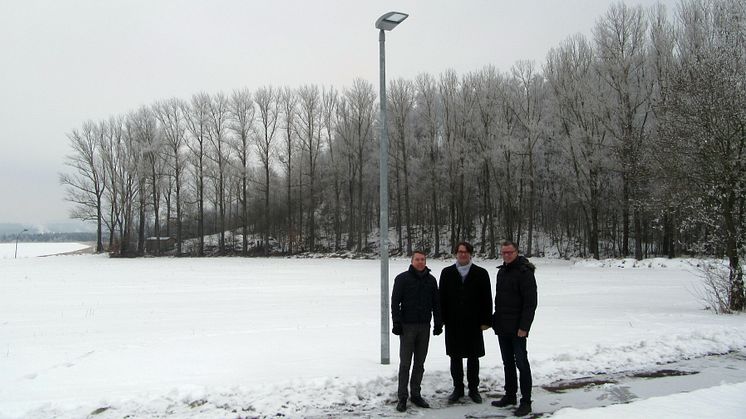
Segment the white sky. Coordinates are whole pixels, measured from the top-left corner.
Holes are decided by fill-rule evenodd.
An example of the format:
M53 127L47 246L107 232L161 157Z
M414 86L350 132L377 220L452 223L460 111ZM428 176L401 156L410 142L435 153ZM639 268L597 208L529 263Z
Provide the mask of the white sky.
M577 31L588 36L595 22L607 9L612 0L473 0L469 1L437 0L387 1L359 0L274 0L250 1L228 0L86 0L0 0L0 223L42 224L67 218L69 207L63 200L63 188L58 185L58 173L64 170L64 155L69 152L66 134L87 120L102 120L169 97L187 98L199 91L213 92L272 85L331 84L341 89L360 76L378 86L378 34L373 22L383 13L393 10L411 14L408 20L386 35L387 78L412 78L423 71L436 75L449 67L462 74L490 64L505 72L519 59L532 59L542 64L548 50ZM651 6L655 0L627 0L627 4ZM675 1L662 1L674 7Z

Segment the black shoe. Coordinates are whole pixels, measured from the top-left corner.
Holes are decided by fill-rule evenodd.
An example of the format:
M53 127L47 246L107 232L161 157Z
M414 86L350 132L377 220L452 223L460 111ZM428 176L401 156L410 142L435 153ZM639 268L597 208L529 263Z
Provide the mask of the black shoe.
M448 398L448 403L451 404L458 402L460 398L464 396L464 389L462 388L455 388L454 390Z
M409 399L411 400L413 404L421 408L430 408L430 405L420 396L414 396Z
M508 395L504 395L501 399L497 400L491 402L491 405L497 407L505 407L511 405L516 405L517 403L517 399L515 395L510 396Z
M479 393L478 390L469 390L468 395L473 402L479 404L483 403L482 402L482 398Z
M521 402L518 407L514 412L515 417L520 417L528 415L532 411L531 406L531 402Z
M396 410L400 412L402 412L406 411L407 407L407 403L406 399L400 399L396 407Z

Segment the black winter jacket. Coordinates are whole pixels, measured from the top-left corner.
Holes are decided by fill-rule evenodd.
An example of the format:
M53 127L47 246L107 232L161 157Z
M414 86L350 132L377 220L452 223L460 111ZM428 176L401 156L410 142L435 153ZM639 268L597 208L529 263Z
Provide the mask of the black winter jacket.
M434 318L434 329L442 328L440 303L436 279L430 273L430 269L426 267L424 275L420 274L411 264L409 269L395 277L391 300L392 323L430 323L431 317Z
M493 329L497 335L516 335L519 329L529 331L533 322L537 303L537 286L534 274L535 268L524 256L520 256L510 264L504 264L500 266L497 274L495 300L495 311L493 317Z

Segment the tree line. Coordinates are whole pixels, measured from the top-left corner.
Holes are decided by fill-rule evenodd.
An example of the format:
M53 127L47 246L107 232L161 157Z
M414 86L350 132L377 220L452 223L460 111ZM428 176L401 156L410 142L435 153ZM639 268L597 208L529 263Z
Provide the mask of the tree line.
M519 61L506 72L490 67L461 75L451 71L388 82L389 180L392 251L409 255L415 247L436 256L448 252L461 240L473 241L477 252L495 258L501 239L513 240L528 255L643 258L656 255L705 254L728 257L733 286L743 308L744 205L746 126L746 3L735 0L684 0L671 11L660 4L648 9L615 3L597 20L591 36L573 35L549 51L545 62ZM73 217L98 223L97 250L143 255L146 237L174 237L177 254L290 254L304 252L375 251L378 213L378 98L372 83L357 78L344 88L309 84L295 88L270 86L163 100L123 115L83 123L68 134L72 152L65 160L70 169L59 177L74 205Z

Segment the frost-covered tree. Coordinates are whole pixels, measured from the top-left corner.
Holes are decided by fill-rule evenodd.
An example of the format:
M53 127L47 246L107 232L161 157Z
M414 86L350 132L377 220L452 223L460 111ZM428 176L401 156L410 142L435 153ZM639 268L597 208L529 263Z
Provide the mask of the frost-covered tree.
M419 184L426 192L424 200L429 203L429 224L432 231L431 244L431 252L437 256L441 254L440 243L441 219L439 193L442 183L440 135L439 108L440 101L436 79L428 73L422 73L416 77L415 83L416 89L415 122L416 126L415 137L418 144L425 148L427 157L423 165L426 169L421 174L423 181Z
M629 255L630 217L633 221L635 242L634 256L638 260L643 259L642 238L643 209L647 195L646 183L649 178L648 164L645 160L648 155L648 123L652 117L651 110L652 77L647 74L646 57L648 22L641 6L631 7L619 2L612 5L604 16L597 21L593 34L597 58L597 70L604 84L600 87L603 99L599 103L604 125L616 143L611 147L616 158L616 169L621 173L622 191L622 215L623 233L621 254Z
M599 115L598 93L601 80L594 68L595 55L592 46L582 35L576 35L563 42L560 47L552 49L548 56L545 74L551 87L556 105L554 109L558 134L563 139L561 148L566 162L570 168L569 177L565 180L573 185L573 192L582 209L589 251L596 259L600 258L599 242L600 216L602 200L602 189L606 181L609 168L608 157L609 141L607 132Z
M521 182L526 179L525 191L520 183L521 211L527 223L526 245L522 246L526 255L533 255L533 242L536 214L538 163L537 156L540 152L541 142L545 136L546 100L546 88L544 79L533 61L518 61L510 71L514 82L510 84L510 99L508 104L520 128L516 136L520 144L519 150L522 162ZM520 236L521 230L519 226L517 243L521 243ZM524 197L526 201L523 205Z
M665 97L662 132L659 144L662 155L677 156L665 165L670 185L683 181L689 186L691 203L689 207L693 219L710 227L710 235L704 238L715 252L722 251L729 259L731 290L729 298L731 310L743 310L746 305L744 293L742 261L738 251L744 247L746 184L746 24L746 4L733 0L716 1L698 0L685 3L679 11L680 31L677 37L678 56L670 85L662 91Z
M392 146L390 150L393 155L395 191L396 197L396 223L399 253L405 252L410 257L412 250L412 232L410 186L410 160L413 154L410 149L412 124L412 114L414 110L414 86L412 82L402 79L391 81L387 97L388 103L387 108L390 114L387 119L389 124L389 136ZM406 250L404 250L402 241L403 237L402 230L403 224L406 228Z

